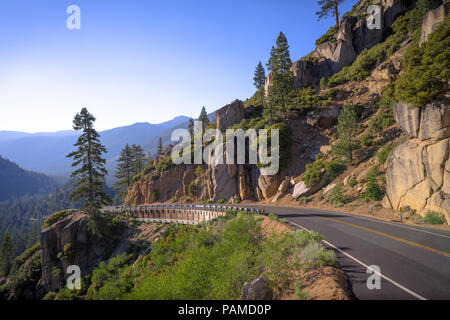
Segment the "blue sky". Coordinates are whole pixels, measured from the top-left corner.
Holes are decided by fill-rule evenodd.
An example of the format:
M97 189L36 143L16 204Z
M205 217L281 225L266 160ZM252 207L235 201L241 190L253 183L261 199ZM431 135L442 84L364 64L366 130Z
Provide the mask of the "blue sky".
M308 0L187 0L183 1L167 0L152 1L136 0L82 0L78 1L52 0L15 0L2 3L0 13L0 108L0 130L12 130L32 132L64 130L70 129L73 116L83 107L87 107L97 118L96 127L100 130L141 122L159 123L180 115L197 117L203 104L209 113L236 99L245 99L253 94L253 70L260 59L265 64L279 31L286 33L291 49L291 57L294 61L314 50L314 41L333 25L333 17L317 23L315 14L317 7L316 1ZM73 3L81 8L81 30L66 29L66 8ZM341 13L347 12L356 1L346 0L341 7Z

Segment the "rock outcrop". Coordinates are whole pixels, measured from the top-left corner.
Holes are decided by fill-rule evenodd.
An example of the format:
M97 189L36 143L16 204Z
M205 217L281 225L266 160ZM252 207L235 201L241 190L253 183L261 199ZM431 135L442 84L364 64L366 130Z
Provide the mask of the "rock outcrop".
M80 267L82 276L86 275L96 260L103 257L106 249L93 239L89 235L87 231L87 222L86 215L82 213L78 213L70 215L64 219L45 229L41 233L41 241L42 255L41 257L43 285L47 291L55 291L61 288L65 285L65 280L71 275L64 272L71 265L76 265Z
M372 4L380 6L382 13L382 25L381 29L368 30L366 22L366 10L368 6L368 1L360 1L354 8L350 14L345 14L340 21L338 30L329 41L319 44L314 51L307 56L293 63L290 70L292 71L294 78L294 85L296 88L314 85L318 84L322 77L328 77L340 71L343 67L351 65L363 50L374 46L383 40L383 36L389 29L397 17L412 8L413 1L390 0L374 0ZM265 83L265 89L267 93L269 88L272 84L272 77L269 73Z
M436 8L429 11L425 16L422 23L422 32L419 41L419 45L425 42L430 34L436 29L441 22L443 22L446 16L450 11L450 0L444 0L442 5Z
M386 197L383 202L384 206L399 210L408 207L423 215L428 211L434 211L444 214L450 223L450 161L449 157L450 143L450 108L448 99L442 99L429 104L421 108L411 108L406 104L399 102L394 105L394 114L397 122L409 138L396 146L388 157L386 176Z

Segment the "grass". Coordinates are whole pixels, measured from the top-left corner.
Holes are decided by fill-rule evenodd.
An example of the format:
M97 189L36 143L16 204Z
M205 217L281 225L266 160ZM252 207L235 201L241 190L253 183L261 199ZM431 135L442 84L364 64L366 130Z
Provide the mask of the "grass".
M447 222L446 221L445 217L441 214L437 212L432 211L428 211L423 217L418 217L417 220L421 221L428 224L435 225L445 224Z

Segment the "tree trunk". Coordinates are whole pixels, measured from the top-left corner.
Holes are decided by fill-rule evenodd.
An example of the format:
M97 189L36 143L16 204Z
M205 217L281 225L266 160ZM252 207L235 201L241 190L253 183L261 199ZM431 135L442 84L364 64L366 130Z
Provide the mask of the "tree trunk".
M336 0L334 3L334 10L335 20L336 26L339 26L339 18L338 5Z

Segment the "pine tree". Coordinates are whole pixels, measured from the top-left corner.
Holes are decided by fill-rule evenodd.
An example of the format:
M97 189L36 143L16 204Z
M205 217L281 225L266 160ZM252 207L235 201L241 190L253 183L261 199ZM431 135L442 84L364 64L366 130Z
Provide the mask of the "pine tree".
M163 151L163 148L161 136L159 139L157 151L158 156L162 156L161 155Z
M316 14L318 17L318 21L325 17L332 16L334 15L335 19L335 25L338 26L339 24L339 15L338 6L344 1L342 0L318 0L317 2L320 7L320 11L316 12Z
M339 141L332 146L332 150L335 154L346 157L353 164L354 157L354 153L360 146L357 140L353 139L357 134L359 127L359 118L355 109L353 105L346 104L343 108L338 118L337 132L339 137Z
M365 193L367 198L371 200L377 201L381 200L381 198L382 194L381 189L377 181L377 168L374 166L369 172L367 178L366 191Z
M259 90L263 88L264 88L265 82L265 70L261 62L260 60L255 70L253 79L254 81L254 86Z
M82 132L74 146L78 149L66 156L73 158L72 167L80 167L73 172L71 176L77 179L75 192L74 190L70 196L70 199L76 201L81 199L84 200L83 207L90 215L96 214L102 206L107 205L111 201L109 195L104 192L105 184L105 177L107 173L105 166L106 161L101 155L107 152L106 148L100 143L99 136L93 126L96 119L86 108L83 108L80 113L77 113L73 121L73 129Z
M134 143L131 147L134 164L134 175L138 174L142 171L146 164L145 154L143 149L140 145L136 145Z
M8 275L11 269L13 263L14 257L14 249L13 242L8 230L6 230L2 243L0 254L0 274Z
M288 41L285 35L281 31L276 41L276 47L272 47L270 54L270 58L267 64L268 68L272 73L272 84L268 91L268 100L266 106L267 110L265 110L264 115L269 118L270 122L276 119L285 117L289 102L289 94L293 89L293 76L290 70L292 63L290 57Z
M115 189L121 192L122 197L124 193L131 185L132 179L135 174L135 161L133 153L133 149L127 144L122 150L120 156L117 160L117 165L115 177L118 178L114 185Z
M194 121L191 117L189 120L188 126L188 130L191 137L193 137L194 133Z
M203 130L205 130L205 129L210 123L205 107L206 106L203 106L200 113L199 119L202 123Z

